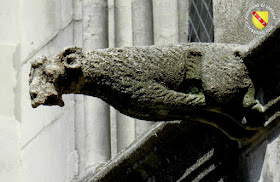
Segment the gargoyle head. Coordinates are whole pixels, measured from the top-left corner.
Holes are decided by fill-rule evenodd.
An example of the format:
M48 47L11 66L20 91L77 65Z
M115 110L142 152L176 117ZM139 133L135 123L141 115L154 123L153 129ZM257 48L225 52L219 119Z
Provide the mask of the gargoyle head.
M55 105L64 106L64 103L62 99L63 85L64 84L60 84L65 81L67 74L66 72L79 68L80 64L79 59L83 53L81 48L73 47L69 47L60 52L55 58L51 60L47 59L47 57L43 56L37 58L31 62L31 69L29 79L30 91L29 89L31 99L32 107L35 108L41 105Z

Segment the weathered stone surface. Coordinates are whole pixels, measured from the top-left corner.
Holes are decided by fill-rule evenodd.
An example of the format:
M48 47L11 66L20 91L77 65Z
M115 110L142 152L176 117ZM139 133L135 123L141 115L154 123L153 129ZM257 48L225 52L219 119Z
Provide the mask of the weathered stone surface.
M74 117L74 107L68 112L66 112L59 117L53 124L46 126L44 130L33 138L32 142L22 148L21 147L22 153L22 182L41 181L73 181L78 172L77 170L78 161L78 157L77 152L75 148L75 143L74 136L75 138Z
M132 33L132 18L131 16L132 12L131 7L132 3L130 1L122 0L115 0L114 3L114 12L115 20L114 18L115 34L115 46L117 47L132 46L132 40L133 42Z
M3 181L9 181L16 182L20 181L21 171L21 165L20 144L20 122L11 118L0 115L0 150L0 180Z
M270 11L269 19L269 23L266 29L262 29L263 32L267 30L270 26L274 26L275 21L279 20L280 14L279 7L280 9L280 1L270 0L263 1L259 0L243 1L230 0L225 2L220 0L214 0L213 3L214 26L215 38L214 40L218 42L229 43L239 43L244 44L248 43L253 39L260 36L251 32L247 26L245 26L245 15L249 8L255 5L264 3L272 8L277 18L276 20L273 19L273 15ZM279 144L280 144L279 140L280 128L277 129L265 136L261 135L261 142L254 141L255 147L251 148L249 152L247 152L241 156L239 168L243 174L243 179L236 181L246 181L250 182L261 181L272 181L276 182L280 181L278 169L279 171ZM261 65L259 67L258 74L256 71L253 75L261 77L268 83L277 80L275 79L279 74L280 70L277 71L277 63L279 64L278 58L276 56L272 59L262 59ZM264 90L259 89L257 96L261 101L262 94L263 94L269 96L268 91L264 94ZM272 91L276 91L279 84L274 84ZM276 44L268 44L269 50ZM274 69L278 74L272 75ZM262 57L270 57L268 53ZM258 11L262 11L262 9L257 7ZM273 51L273 55L279 51ZM239 19L242 21L233 21ZM266 77L271 74L270 78ZM250 27L254 28L254 24ZM270 64L274 61L274 65ZM258 30L255 26L256 30Z
M171 121L157 123L144 134L136 139L128 148L120 153L106 164L84 176L79 182L132 181L226 181L230 182L243 181L258 181L261 174L263 181L268 181L272 179L277 182L279 175L272 175L279 169L279 165L275 158L279 156L279 152L272 152L265 154L266 147L273 146L274 150L278 149L279 140L274 136L268 138L268 132L257 137L259 141L267 137L268 141L264 143L259 150L255 150L258 142L254 142L251 146L241 146L239 142L232 141L224 135L219 130L204 124L187 121ZM254 160L259 158L266 158L270 162L265 162L264 167L262 164L263 160ZM278 122L278 127L273 126L279 131L279 119ZM247 155L251 156L245 160L244 159Z
M20 99L20 104L18 100L16 101L16 105L20 110L19 114L21 119L21 145L24 146L31 142L34 137L43 130L47 126L51 124L64 113L69 111L74 105L73 95L64 95L67 97L63 97L64 101L67 102L67 107L61 108L57 107L47 108L49 109L43 108L39 108L35 110L29 105L30 99L29 90L29 86L25 84L19 84L20 97L17 99ZM61 49L67 46L73 45L73 38L70 37L73 33L73 27L74 26L70 25L62 31L50 42L34 56L35 58L40 55L44 55L48 56L53 55L57 52L56 49ZM28 62L21 66L18 71L18 83L24 83L28 82L29 76L30 66L30 62ZM34 58L30 59L33 60Z
M16 114L15 111L15 95L14 90L16 86L16 67L15 69L16 62L15 60L19 53L18 49L18 45L14 44L10 45L4 44L0 44L1 55L0 62L1 67L0 68L0 75L2 87L0 90L1 101L0 110L0 115L8 117L12 117ZM2 79L4 78L10 78L8 79Z
M0 18L0 28L1 26L0 40L1 44L6 43L11 43L15 44L18 42L19 36L18 16L18 12L19 4L17 1L3 1L1 2L0 13L1 11Z
M63 29L69 25L73 18L74 10L73 12L74 5L74 2L72 1L65 0L61 0L61 29ZM76 6L78 3L75 4Z
M153 29L153 13L152 9L153 9L152 1L148 0L144 0L140 1L133 1L131 2L132 14L132 41L134 46L152 45L154 44Z
M274 133L270 133L268 136L264 137L266 139L262 143L256 144L258 145L249 148L249 150L243 152L240 156L239 170L241 179L238 181L271 181L275 182L280 181L280 175L278 171L280 167L279 158L280 157L279 148L280 139L279 137L280 127L278 126Z
M253 0L249 1L239 0L228 0L225 4L223 0L213 0L214 32L215 32L214 37L215 42L231 43L246 44L255 38L259 37L259 35L251 32L251 31L246 24L246 14L249 9L254 6L262 4L268 6L274 10L275 16L278 18L274 19L273 17L274 15L270 12L269 22L269 26L265 27L268 28L272 25L276 24L280 16L280 12L279 9L280 3L279 1L271 0L261 1L263 0ZM257 11L266 11L269 9L259 7ZM250 26L254 26L252 21L249 21ZM238 19L239 21L235 21Z
M91 97L83 97L86 99L84 101L85 127L86 138L85 143L86 154L85 169L86 171L99 164L107 161L111 158L110 127L110 114L109 105L97 98ZM88 50L106 48L108 47L108 4L107 0L83 0L82 17L83 27L81 33L83 41L82 42L83 49ZM76 122L79 122L78 118Z
M270 90L274 84L268 84L261 78L252 74L258 70L260 57L264 50L277 50L279 46L275 43L278 39L280 29L276 27L273 33L245 46L234 44L206 44L200 43L160 46L132 47L97 50L84 53L81 48L73 47L67 48L58 54L53 60L49 60L45 57L40 57L33 62L30 75L30 91L33 108L41 104L48 105L59 105L63 107L62 94L72 93L89 95L101 98L124 114L141 119L150 120L162 120L191 119L209 123L221 129L233 138L243 138L242 134L236 137L230 123L217 120L210 121L217 112L247 129L257 129L271 122L264 117L273 118L278 117L278 111L279 91L277 90L263 102L255 99L256 95L255 87ZM267 45L276 45L272 49ZM269 115L263 115L264 111Z
M62 101L60 97L62 93L81 93L100 97L125 113L138 115L144 118L154 120L166 118L174 119L178 116L172 114L164 115L165 110L172 104L176 107L184 107L185 111L192 110L196 107L202 107L206 105L205 97L202 91L205 90L206 94L216 102L225 102L236 96L241 89L248 88L251 83L246 71L246 67L241 60L233 56L235 46L220 44L216 45L212 44L186 44L184 45L158 46L111 49L99 50L85 53L79 48L73 47L64 49L53 61L48 61L46 57L41 57L35 60L32 64L32 69L30 77L30 89L34 108L40 104L52 104L63 105ZM140 109L145 109L140 107L139 103L144 104L149 108L163 109L155 115L143 112L127 111L121 109L123 104L119 104L121 98L124 100L131 99L137 103L127 103L130 105ZM130 97L119 98L109 97L113 95L104 95L105 87L113 87L105 91ZM37 84L43 80L48 85L42 84L50 90L41 89ZM206 60L202 55L212 53ZM73 70L76 75L69 75ZM236 79L229 79L238 74ZM223 62L218 59L223 57ZM36 97L31 92L37 93ZM40 80L39 75L44 76ZM154 106L148 106L151 102ZM77 79L72 81L70 78ZM225 58L223 55L229 55Z
M232 141L225 136L217 129L213 130L203 123L191 124L186 121L173 121L169 122L161 122L156 124L134 142L125 150L121 152L113 159L103 166L98 169L94 172L89 173L78 182L113 181L171 181L235 181L236 177L234 171L238 165L238 155L239 153L236 142ZM208 133L202 136L201 133Z
M56 36L61 29L62 22L61 13L61 1L53 0L45 0L41 1L31 0L27 0L21 3L22 5L19 17L19 21L22 26L21 27L21 56L23 63L34 54L40 48L47 44L51 40Z
M159 45L165 45L168 43L179 43L179 28L178 24L179 22L178 17L179 19L178 10L178 3L177 1L169 0L154 0L152 1L153 5L153 26L154 40L154 44Z
M202 69L202 54L208 49L215 49L219 48L225 54L231 55L234 50L226 49L226 45L221 44L215 47L209 44L192 44L192 50L189 45L167 46L159 46L131 48L100 50L87 53L87 55L77 48L69 48L60 53L60 55L49 64L46 58L40 58L32 64L34 73L31 74L31 96L34 100L34 107L41 103L48 104L55 104L64 105L60 98L62 93L68 93L72 92L98 96L126 114L143 119L156 120L164 120L181 119L187 117L190 112L193 114L206 107L206 103L201 81L200 69ZM232 80L224 78L220 75L220 80L210 80L210 76L206 78L205 89L211 94L211 87L206 84L212 82L218 82L225 85ZM240 61L239 68L238 65L235 71L246 76L245 66ZM210 98L219 101L228 97L221 92L220 95L209 95ZM238 85L240 82L240 89L248 87L250 83L248 78L243 78L247 80L243 82L236 81ZM72 75L78 85L73 85L76 82L70 78L64 77L64 78L59 75ZM71 56L80 62L75 62L68 64L66 59L71 60ZM227 66L224 66L226 70L221 70L221 74L228 74ZM154 56L157 55L156 60L144 61ZM205 70L212 66L212 64L206 62ZM232 97L239 91L237 87L232 93ZM62 56L65 56L65 62L61 62ZM230 89L234 88L234 84L229 84ZM185 62L184 56L191 61ZM169 50L173 50L176 54L173 53ZM69 54L67 58L64 54ZM127 59L122 60L127 55ZM41 67L44 69L34 69ZM72 85L62 85L60 84L70 84ZM47 86L47 88L42 88L42 86ZM132 65L136 65L134 69ZM118 104L124 102L126 104ZM145 55L145 58L140 57ZM37 77L44 76L44 78ZM70 71L69 73L64 71ZM185 69L192 68L189 70Z

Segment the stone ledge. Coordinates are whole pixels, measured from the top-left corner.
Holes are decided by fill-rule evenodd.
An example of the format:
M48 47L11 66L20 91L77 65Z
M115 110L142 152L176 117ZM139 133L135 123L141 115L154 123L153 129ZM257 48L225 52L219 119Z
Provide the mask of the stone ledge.
M234 177L232 174L233 168L238 165L238 147L236 142L229 139L217 129L207 125L199 123L192 124L186 121L172 121L166 122L156 123L153 127L141 136L125 150L124 150L102 167L86 175L80 182L109 181L155 181L176 181L201 179L206 180L229 180Z
M227 137L219 130L211 126L204 124L185 121L173 121L156 123L145 133L139 137L127 148L118 154L115 158L111 159L108 163L100 165L83 177L79 182L128 181L189 181L194 180L217 181L221 180L232 181L238 181L244 178L242 171L245 167L240 165L252 151L271 135L279 129L280 119L275 121L252 137L248 143L237 142L231 140Z

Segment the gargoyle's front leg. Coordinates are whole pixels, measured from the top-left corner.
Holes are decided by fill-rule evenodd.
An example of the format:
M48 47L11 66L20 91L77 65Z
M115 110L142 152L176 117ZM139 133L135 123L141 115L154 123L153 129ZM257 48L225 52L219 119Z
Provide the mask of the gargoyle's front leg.
M244 118L242 123L245 128L250 129L259 129L264 127L265 121L265 107L255 98L256 92L253 84L251 84L243 100L243 105L245 118Z
M276 97L276 98L263 105L260 102L255 96L256 96L256 92L254 87L252 83L251 85L248 89L248 91L245 96L243 100L243 107L245 111L246 122L242 124L247 128L250 129L255 129L262 128L266 126L271 123L275 119L280 117L280 113L279 109L280 103L280 97Z
M203 94L187 94L170 90L166 87L156 82L151 81L149 82L143 82L142 86L133 92L131 98L135 100L133 103L135 111L141 112L143 108L143 114L146 114L146 117L142 118L148 120L171 120L187 118L191 111L194 115L195 109L203 109L206 105L205 98ZM133 116L136 117L138 116Z
M249 108L254 111L256 111L258 113L264 113L265 110L263 105L261 104L259 100L255 98L255 89L253 87L249 87L248 91L243 100L243 107L248 108Z

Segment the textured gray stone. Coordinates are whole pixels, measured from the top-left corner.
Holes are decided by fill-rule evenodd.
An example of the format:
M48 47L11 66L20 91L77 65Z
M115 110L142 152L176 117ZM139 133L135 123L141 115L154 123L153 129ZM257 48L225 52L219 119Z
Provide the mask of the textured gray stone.
M256 74L260 68L262 59L273 60L272 56L276 55L276 51L279 47L276 43L280 36L278 25L270 34L245 46L234 44L208 44L200 43L160 46L114 48L84 52L81 48L73 47L67 48L62 51L53 59L49 60L45 57L40 57L33 62L30 75L30 93L33 107L40 105L58 105L63 106L62 95L72 93L90 95L102 99L124 114L141 119L158 121L163 120L189 119L209 123L222 130L232 138L248 137L232 128L231 122L235 122L248 130L262 128L278 116L279 89L272 94L264 94L261 99L256 100L256 89L262 89L269 93L274 86ZM211 120L216 113L226 118L223 122L216 119ZM262 55L271 55L263 59ZM271 65L275 63L270 61Z
M224 135L219 130L207 125L198 123L194 124L186 121L171 121L167 122L161 122L154 125L144 134L138 138L125 150L121 152L102 167L94 171L90 172L78 182L101 182L113 181L117 182L134 181L168 181L173 182L178 181L238 181L234 171L238 163L238 155L237 143L231 140Z

